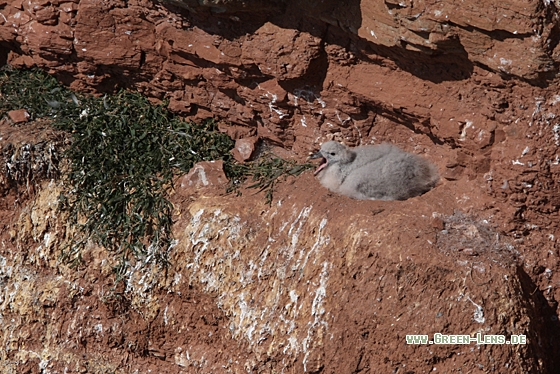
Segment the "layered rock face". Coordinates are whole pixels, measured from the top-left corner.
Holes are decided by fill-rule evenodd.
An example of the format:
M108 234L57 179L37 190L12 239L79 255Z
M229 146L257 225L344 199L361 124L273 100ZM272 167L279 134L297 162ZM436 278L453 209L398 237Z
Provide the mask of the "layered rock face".
M443 181L428 194L403 202L357 202L327 193L309 173L281 185L271 206L265 205L261 195L223 196L220 175L208 179L216 182L176 185L176 245L172 250L173 265L165 275L146 265L127 274L127 288L106 294L110 278L102 249L92 249L91 268L74 274L57 263L55 246L63 231L49 207L57 198L46 189L13 216L11 203L2 204L2 219L11 230L4 230L0 272L6 286L1 301L4 350L0 354L11 370L65 372L128 372L163 369L167 372L426 372L554 372L560 363L555 343L560 337L558 318L560 255L558 247L560 112L559 78L560 58L560 3L552 1L194 1L154 3L147 1L0 1L0 62L20 67L38 65L75 89L101 94L122 87L138 90L156 100L169 99L171 109L196 120L211 116L221 121L221 129L236 139L257 139L287 156L302 160L326 140L334 139L352 145L392 142L437 164ZM406 344L406 334L527 335L527 345L451 345ZM27 321L33 321L45 338L33 337ZM20 286L30 281L36 291Z
M371 129L385 119L407 125L447 143L478 143L478 147L486 147L499 124L522 117L524 108L535 107L536 101L530 87L551 83L558 72L558 16L553 2L477 3L451 2L419 3L299 2L290 3L214 2L193 8L187 1L184 12L178 13L151 3L131 3L83 1L62 3L15 2L4 6L1 30L4 44L12 49L7 57L11 64L44 66L79 89L108 90L122 84L139 89L154 97L171 97L171 108L199 117L214 116L248 127L245 131L278 141L300 153L329 132L352 142L368 142ZM507 91L524 102L510 103ZM246 12L232 14L241 8ZM530 103L522 97L531 97Z

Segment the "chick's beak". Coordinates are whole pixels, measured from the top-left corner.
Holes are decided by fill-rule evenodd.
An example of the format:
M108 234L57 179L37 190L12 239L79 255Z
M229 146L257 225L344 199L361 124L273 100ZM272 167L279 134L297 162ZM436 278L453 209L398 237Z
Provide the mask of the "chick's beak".
M320 151L316 151L318 152L312 154L312 155L309 156L309 159L313 159L322 158L323 156Z
M319 158L322 160L321 161L314 173L314 175L316 175L323 169L327 166L328 162L328 160L324 157L320 151L319 151L309 156L309 159L315 159Z

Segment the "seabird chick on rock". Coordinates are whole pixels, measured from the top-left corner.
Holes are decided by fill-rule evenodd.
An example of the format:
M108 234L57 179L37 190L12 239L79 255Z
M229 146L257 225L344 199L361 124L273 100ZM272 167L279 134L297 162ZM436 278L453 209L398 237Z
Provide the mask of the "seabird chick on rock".
M359 200L403 200L426 193L437 184L439 177L436 167L427 160L419 156L404 151L390 144L384 144L351 148L334 141L328 141L322 145L320 150L310 158L323 158L315 173L323 186L332 191Z

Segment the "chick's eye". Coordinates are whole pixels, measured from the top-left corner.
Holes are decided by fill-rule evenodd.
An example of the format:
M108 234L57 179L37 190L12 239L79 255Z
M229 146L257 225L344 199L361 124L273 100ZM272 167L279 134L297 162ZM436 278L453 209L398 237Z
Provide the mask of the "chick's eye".
M330 154L331 156L335 156L335 152L331 152Z

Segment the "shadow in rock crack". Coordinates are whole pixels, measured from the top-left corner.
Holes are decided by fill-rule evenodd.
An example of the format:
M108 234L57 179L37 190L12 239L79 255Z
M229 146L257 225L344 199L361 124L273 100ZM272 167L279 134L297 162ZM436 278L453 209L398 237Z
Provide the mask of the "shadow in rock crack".
M287 0L268 1L264 0L217 2L208 1L202 6L199 1L190 0L176 1L165 0L162 4L171 11L182 15L189 26L196 26L209 33L219 35L229 40L253 33L268 21L280 27L308 31L308 24L320 22L336 26L355 35L362 24L360 0L349 0L342 2L337 1L309 0L305 1ZM313 33L314 36L322 36Z
M378 53L392 59L398 67L421 79L430 81L434 83L441 83L445 81L458 81L468 79L472 74L474 70L474 64L468 59L468 54L458 40L450 42L455 44L452 49L453 53L443 54L437 54L433 55L421 52L406 50L404 45L403 48L395 47L390 47L387 54L380 50ZM373 48L377 50L382 48Z
M429 125L429 120L423 119L411 114L406 113L402 110L397 108L393 108L390 110L381 106L377 106L373 108L376 113L388 119L393 122L404 126L413 132L417 134L422 134L428 136L431 141L435 144L439 145L443 145L444 141L440 139L435 135L431 131ZM425 128L420 129L416 124L421 124Z
M4 66L7 62L8 52L9 49L8 48L4 48L0 42L0 67Z
M228 40L232 41L243 36L252 34L266 23L276 14L285 14L285 7L281 6L269 9L252 9L244 11L227 11L221 12L210 6L200 6L196 7L181 5L182 2L176 1L164 1L161 5L165 6L168 10L182 17L183 25L184 29L195 27L199 28L209 34L218 35Z
M403 41L399 41L399 45L390 47L373 43L362 38L358 38L356 49L364 52L359 55L359 59L375 64L379 64L379 61L372 60L368 55L377 55L392 61L401 69L413 75L418 78L436 83L441 83L445 81L460 81L470 78L474 71L474 66L473 62L469 60L468 54L458 38L452 38L438 43L438 50L433 50L428 48Z
M558 350L558 341L560 341L560 323L557 314L534 282L520 265L516 272L522 288L524 301L526 299L526 307L529 312L529 316L533 324L532 328L528 333L528 339L529 349L533 351L533 355L543 362L544 373L556 373L560 364L560 350Z
M276 6L269 9L238 11L228 11L226 7L222 13L218 13L210 7L204 8L199 7L197 12L168 3L164 3L170 10L180 13L185 19L187 27L195 26L210 34L218 35L228 40L234 40L245 35L251 35L268 22L285 29L293 29L308 33L329 43L338 45L352 52L368 51L394 61L398 67L421 79L439 83L446 81L458 81L467 79L473 74L474 66L469 59L466 51L458 38L449 38L436 43L437 49L435 50L401 40L397 46L389 47L377 44L358 36L358 31L362 25L361 0L352 0L343 2L331 1L308 0L303 2L289 1L276 3ZM366 61L370 59L363 53L357 53L357 58ZM243 2L230 2L234 4Z

